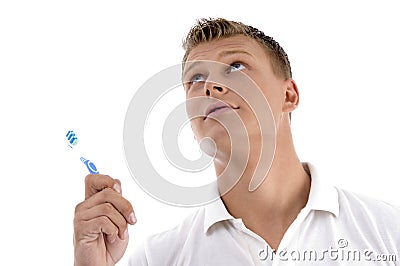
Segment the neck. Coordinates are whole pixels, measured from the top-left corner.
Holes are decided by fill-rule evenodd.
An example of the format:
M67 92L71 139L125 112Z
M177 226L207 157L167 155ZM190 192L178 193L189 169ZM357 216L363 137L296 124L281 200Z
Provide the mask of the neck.
M222 199L230 214L236 218L241 218L247 227L265 239L271 246L271 248L276 248L287 229L307 202L310 188L310 179L308 174L297 157L293 144L290 128L289 121L282 121L277 133L276 148L275 155L270 169L262 184L255 191L249 192L249 184L257 165L259 158L259 148L261 145L254 140L250 140L250 153L247 166L236 186L224 195L222 195ZM215 161L216 174L220 174L226 166L220 161Z

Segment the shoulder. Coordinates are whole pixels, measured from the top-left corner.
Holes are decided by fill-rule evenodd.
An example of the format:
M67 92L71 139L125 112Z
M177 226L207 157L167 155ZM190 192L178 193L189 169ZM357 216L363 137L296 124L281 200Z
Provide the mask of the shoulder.
M184 220L172 229L159 233L153 235L149 237L135 250L130 259L130 265L160 265L156 263L161 263L164 265L173 265L176 258L178 258L185 245L189 235L198 234L203 233L204 227L204 208L201 208L188 216Z
M384 201L378 200L368 196L337 188L339 205L339 219L348 224L357 224L358 227L366 229L374 230L381 234L388 235L393 235L393 232L400 236L400 229L398 225L400 224L400 207L395 205L390 204Z
M381 217L388 218L390 217L400 219L400 207L368 196L348 191L343 189L336 188L338 193L339 205L341 208L345 208L350 209L358 213L363 213Z

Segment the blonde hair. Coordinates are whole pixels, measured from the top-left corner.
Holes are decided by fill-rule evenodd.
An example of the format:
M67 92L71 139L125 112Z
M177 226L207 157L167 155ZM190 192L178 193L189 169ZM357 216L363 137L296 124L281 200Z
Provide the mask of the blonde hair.
M251 26L240 23L242 22L231 21L221 18L212 19L214 18L207 19L203 18L196 21L196 23L190 30L183 42L183 47L185 51L182 63L183 69L189 54L197 45L215 40L226 38L238 35L243 35L251 38L257 41L266 51L270 58L274 74L279 77L286 79L292 78L292 74L289 60L287 54L279 44L271 37L267 36L261 31Z

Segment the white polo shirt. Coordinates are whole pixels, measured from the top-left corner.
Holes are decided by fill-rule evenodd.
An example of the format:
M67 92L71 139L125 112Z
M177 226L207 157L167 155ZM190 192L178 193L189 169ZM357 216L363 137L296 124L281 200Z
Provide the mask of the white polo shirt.
M137 249L131 257L129 265L135 266L140 265L191 265L272 265L276 266L281 265L400 265L400 208L389 204L342 190L323 183L312 165L307 164L311 175L311 187L308 201L284 235L280 243L277 251L273 252L266 242L258 235L246 228L241 219L236 219L229 214L221 199L200 209L188 217L178 226L168 231L150 237Z

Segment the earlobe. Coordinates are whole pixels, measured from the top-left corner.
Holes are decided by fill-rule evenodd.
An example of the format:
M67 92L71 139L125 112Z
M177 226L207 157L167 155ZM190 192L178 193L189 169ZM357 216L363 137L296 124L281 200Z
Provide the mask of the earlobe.
M283 112L291 112L297 108L299 101L299 94L296 83L295 82L293 79L289 79L285 81L286 86L284 103L283 106Z

